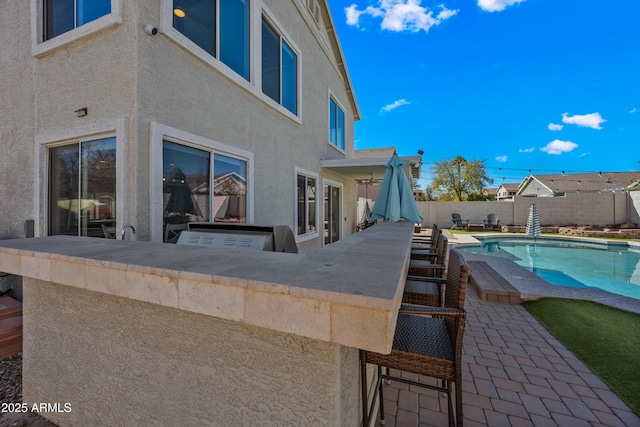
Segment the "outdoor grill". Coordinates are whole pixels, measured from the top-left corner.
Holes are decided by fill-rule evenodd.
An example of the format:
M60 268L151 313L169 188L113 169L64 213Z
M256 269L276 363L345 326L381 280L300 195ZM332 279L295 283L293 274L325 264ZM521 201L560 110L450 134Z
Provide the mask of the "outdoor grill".
M188 223L188 229L181 233L176 244L216 248L235 248L262 251L269 251L293 253L298 253L296 242L291 228L285 225L273 226L204 222Z

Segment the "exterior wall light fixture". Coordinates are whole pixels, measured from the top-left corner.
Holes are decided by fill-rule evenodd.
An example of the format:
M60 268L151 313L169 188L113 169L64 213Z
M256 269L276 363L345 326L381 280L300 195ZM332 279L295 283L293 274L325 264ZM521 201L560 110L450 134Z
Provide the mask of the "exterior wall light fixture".
M87 116L88 112L88 110L85 106L85 108L82 108L75 111L76 116L79 118Z

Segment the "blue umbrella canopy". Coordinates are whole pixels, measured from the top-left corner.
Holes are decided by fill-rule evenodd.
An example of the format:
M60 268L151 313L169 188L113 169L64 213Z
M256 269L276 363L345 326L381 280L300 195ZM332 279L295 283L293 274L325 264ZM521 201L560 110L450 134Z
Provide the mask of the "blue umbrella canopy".
M396 222L402 219L415 223L420 223L423 219L414 198L409 180L404 170L405 162L395 153L387 163L385 174L371 214L370 220L384 219L390 222Z

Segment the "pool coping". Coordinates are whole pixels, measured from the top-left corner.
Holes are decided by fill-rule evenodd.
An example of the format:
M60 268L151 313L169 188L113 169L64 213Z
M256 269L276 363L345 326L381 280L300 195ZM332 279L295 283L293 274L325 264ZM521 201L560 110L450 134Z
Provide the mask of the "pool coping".
M511 260L468 252L464 252L463 257L468 261L480 261L485 262L499 275L514 288L519 292L521 301L534 300L545 297L566 298L594 301L602 304L638 314L640 314L640 300L597 289L568 287L564 286L553 285ZM542 236L546 239L584 241L605 244L627 245L640 249L640 242L622 242L615 240L593 238L564 236ZM452 247L456 247L476 245L480 243L472 234L452 234L447 232L449 243ZM481 237L507 237L530 238L530 236L518 233L483 233ZM469 274L473 276L473 270Z

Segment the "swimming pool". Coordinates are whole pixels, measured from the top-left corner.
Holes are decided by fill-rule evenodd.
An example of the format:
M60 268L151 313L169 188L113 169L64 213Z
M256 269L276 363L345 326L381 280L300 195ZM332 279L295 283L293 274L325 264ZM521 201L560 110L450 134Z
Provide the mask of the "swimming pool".
M564 239L549 239L539 238L535 240L531 238L478 238L483 246L465 246L460 249L478 254L507 258L526 268L553 285L596 288L617 294L640 299L640 247L634 247L623 244L607 244Z

